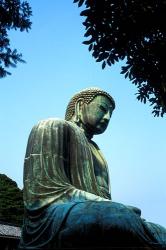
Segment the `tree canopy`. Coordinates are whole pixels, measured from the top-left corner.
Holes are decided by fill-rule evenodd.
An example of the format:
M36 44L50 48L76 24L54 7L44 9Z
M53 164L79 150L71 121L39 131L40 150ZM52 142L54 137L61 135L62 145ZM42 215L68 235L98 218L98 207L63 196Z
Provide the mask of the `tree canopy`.
M23 191L18 188L17 183L5 175L4 174L0 174L0 220L6 222L15 224L22 225L23 216L24 212L23 197Z
M79 7L83 5L83 10L80 15L85 17L83 24L85 27L86 31L84 36L89 38L85 41L83 43L89 46L89 50L97 62L102 62L102 68L104 69L106 65L112 65L120 60L124 60L124 65L121 72L125 77L130 79L132 83L136 85L137 89L137 99L145 103L149 101L153 108L152 113L156 116L163 116L166 112L166 72L165 68L166 62L166 27L165 23L166 7L166 1L150 0L145 0L143 1L137 0L74 0L74 3L78 3Z
M0 78L4 77L10 74L11 74L7 69L10 67L16 67L17 62L25 62L22 58L22 54L18 53L16 49L11 49L10 44L9 34L8 34L10 30L14 29L15 30L19 29L20 31L24 31L24 30L28 31L31 27L31 24L30 17L32 14L31 8L27 2L28 1L24 1L22 2L19 0L0 0Z

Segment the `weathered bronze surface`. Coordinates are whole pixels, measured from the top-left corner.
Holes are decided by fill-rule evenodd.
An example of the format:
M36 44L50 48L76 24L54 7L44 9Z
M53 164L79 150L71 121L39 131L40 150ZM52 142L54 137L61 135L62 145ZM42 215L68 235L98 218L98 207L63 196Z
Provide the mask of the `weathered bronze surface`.
M166 229L159 225L141 220L141 213L140 209L111 201L110 183L107 164L99 148L92 139L93 135L103 133L107 127L115 106L113 98L107 93L96 88L91 88L80 92L72 98L67 108L65 120L55 119L49 119L41 121L32 129L29 137L25 159L24 168L24 194L25 216L20 246L19 249L52 249L65 248L112 247L145 247L149 249L166 246Z

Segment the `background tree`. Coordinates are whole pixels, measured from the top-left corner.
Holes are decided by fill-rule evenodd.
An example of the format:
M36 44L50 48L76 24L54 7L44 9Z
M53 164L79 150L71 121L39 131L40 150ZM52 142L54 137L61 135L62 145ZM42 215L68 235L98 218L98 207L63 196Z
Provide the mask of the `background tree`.
M0 221L2 221L19 225L22 225L23 213L24 213L23 198L23 191L18 188L17 183L10 179L10 178L3 174L0 174Z
M11 67L16 67L17 62L25 62L22 58L22 54L18 53L16 49L11 50L10 45L10 41L8 33L11 29L23 31L25 30L28 31L31 27L30 17L32 14L31 9L29 5L26 1L20 2L20 0L0 0L0 76L1 78L6 76L7 75L12 74L5 69Z
M163 116L166 111L166 39L166 27L165 23L166 7L166 1L150 0L145 0L143 1L137 0L74 0L75 4L77 1L79 7L84 4L84 9L81 13L81 15L86 17L83 23L86 30L85 36L90 38L82 43L89 45L88 46L97 62L102 62L102 68L104 69L106 65L112 66L111 65L120 60L124 60L124 65L121 72L132 81L132 83L136 85L138 90L137 95L137 99L145 103L148 100L153 107L152 113L156 116Z

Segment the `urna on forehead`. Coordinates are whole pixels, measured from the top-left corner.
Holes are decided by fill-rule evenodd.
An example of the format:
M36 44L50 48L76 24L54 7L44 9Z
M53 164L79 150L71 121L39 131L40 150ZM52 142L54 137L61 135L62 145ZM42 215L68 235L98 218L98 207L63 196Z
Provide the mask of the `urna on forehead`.
M97 87L91 87L82 90L75 94L71 99L67 107L65 117L66 120L70 120L74 113L75 109L75 105L77 101L81 98L83 98L85 103L90 103L96 96L101 95L106 96L110 101L113 107L114 110L115 108L115 102L111 95L105 91Z

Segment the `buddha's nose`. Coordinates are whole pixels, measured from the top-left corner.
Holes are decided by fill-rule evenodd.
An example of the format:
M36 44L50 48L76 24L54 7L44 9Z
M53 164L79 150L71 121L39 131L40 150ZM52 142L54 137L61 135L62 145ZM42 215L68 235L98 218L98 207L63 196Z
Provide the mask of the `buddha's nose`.
M103 118L105 120L109 121L109 120L111 116L110 111L107 111L107 114L106 112Z

